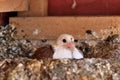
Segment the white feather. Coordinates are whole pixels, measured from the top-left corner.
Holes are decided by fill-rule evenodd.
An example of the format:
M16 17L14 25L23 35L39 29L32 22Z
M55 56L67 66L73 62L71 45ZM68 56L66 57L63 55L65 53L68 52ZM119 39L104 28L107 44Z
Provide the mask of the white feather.
M80 52L75 48L73 51L73 58L78 59L84 58L83 57L82 52Z
M62 47L56 47L53 55L53 59L59 59L68 58L72 58L71 51Z
M63 47L56 47L53 55L53 59L62 59L67 58L72 59L76 58L74 59L79 59L83 58L82 52L81 54L76 48L72 51Z

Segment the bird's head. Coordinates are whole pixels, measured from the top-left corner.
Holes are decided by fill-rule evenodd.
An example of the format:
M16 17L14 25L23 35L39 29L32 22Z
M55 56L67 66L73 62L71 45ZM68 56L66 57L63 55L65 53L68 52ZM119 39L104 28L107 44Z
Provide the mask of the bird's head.
M71 35L67 34L63 34L59 36L56 42L57 45L60 46L61 46L68 49L73 50L75 47L74 41L74 37Z

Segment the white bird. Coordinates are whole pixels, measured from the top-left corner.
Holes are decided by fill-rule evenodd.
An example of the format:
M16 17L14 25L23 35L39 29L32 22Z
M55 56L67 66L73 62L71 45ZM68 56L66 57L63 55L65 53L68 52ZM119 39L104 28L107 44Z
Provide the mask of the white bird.
M57 39L56 44L54 47L55 53L54 51L53 58L54 59L58 59L67 58L74 59L72 58L79 59L83 58L83 57L82 53L79 52L75 46L74 41L74 37L68 34L61 34L63 35L59 35L61 36Z
M63 34L59 36L54 45L47 45L43 47L37 49L32 57L35 58L39 59L42 58L46 58L61 59L67 59L65 58L72 59L79 59L83 58L83 56L82 52L79 51L75 46L74 41L74 37L71 35L67 34Z

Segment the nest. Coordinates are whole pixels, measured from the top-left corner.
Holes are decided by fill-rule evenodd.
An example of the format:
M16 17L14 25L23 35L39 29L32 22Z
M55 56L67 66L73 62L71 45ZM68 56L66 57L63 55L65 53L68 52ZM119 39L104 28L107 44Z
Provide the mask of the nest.
M30 59L30 56L33 54L34 48L32 40L25 39L25 38L20 40L15 37L15 35L17 32L15 27L10 25L6 25L8 26L0 26L0 80L45 80L120 80L120 66L119 61L120 51L119 36L116 34L110 35L107 37L101 40L102 39L97 39L98 37L93 40L89 40L89 39L81 41L82 40L76 40L77 48L83 51L85 58L80 60L72 60L68 59L58 60L54 60L49 58L37 60L33 59ZM92 35L92 33L90 30L86 32L90 34L88 35ZM47 41L41 41L43 42L42 45L47 43Z

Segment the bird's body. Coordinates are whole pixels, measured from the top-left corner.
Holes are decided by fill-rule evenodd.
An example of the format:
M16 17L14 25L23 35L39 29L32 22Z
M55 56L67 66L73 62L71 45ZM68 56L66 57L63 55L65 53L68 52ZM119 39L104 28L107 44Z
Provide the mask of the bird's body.
M82 52L78 52L80 51L75 47L74 40L73 36L67 34L63 34L59 37L58 38L54 45L49 45L48 47L48 45L41 48L39 48L37 49L32 57L35 58L39 59L42 58L46 58L61 59L65 58L74 59L79 59L83 58Z
M54 52L55 51L53 55L53 59L60 59L67 58L71 59L76 58L74 59L79 59L83 58L82 52L81 54L75 47L73 51L65 48L63 47L55 47L54 50L55 48Z
M75 59L79 59L83 58L83 53L76 48L75 49L73 52L73 58Z
M69 50L62 47L55 47L55 51L53 55L53 58L56 59L61 58L59 59L66 58L73 58L72 52Z

